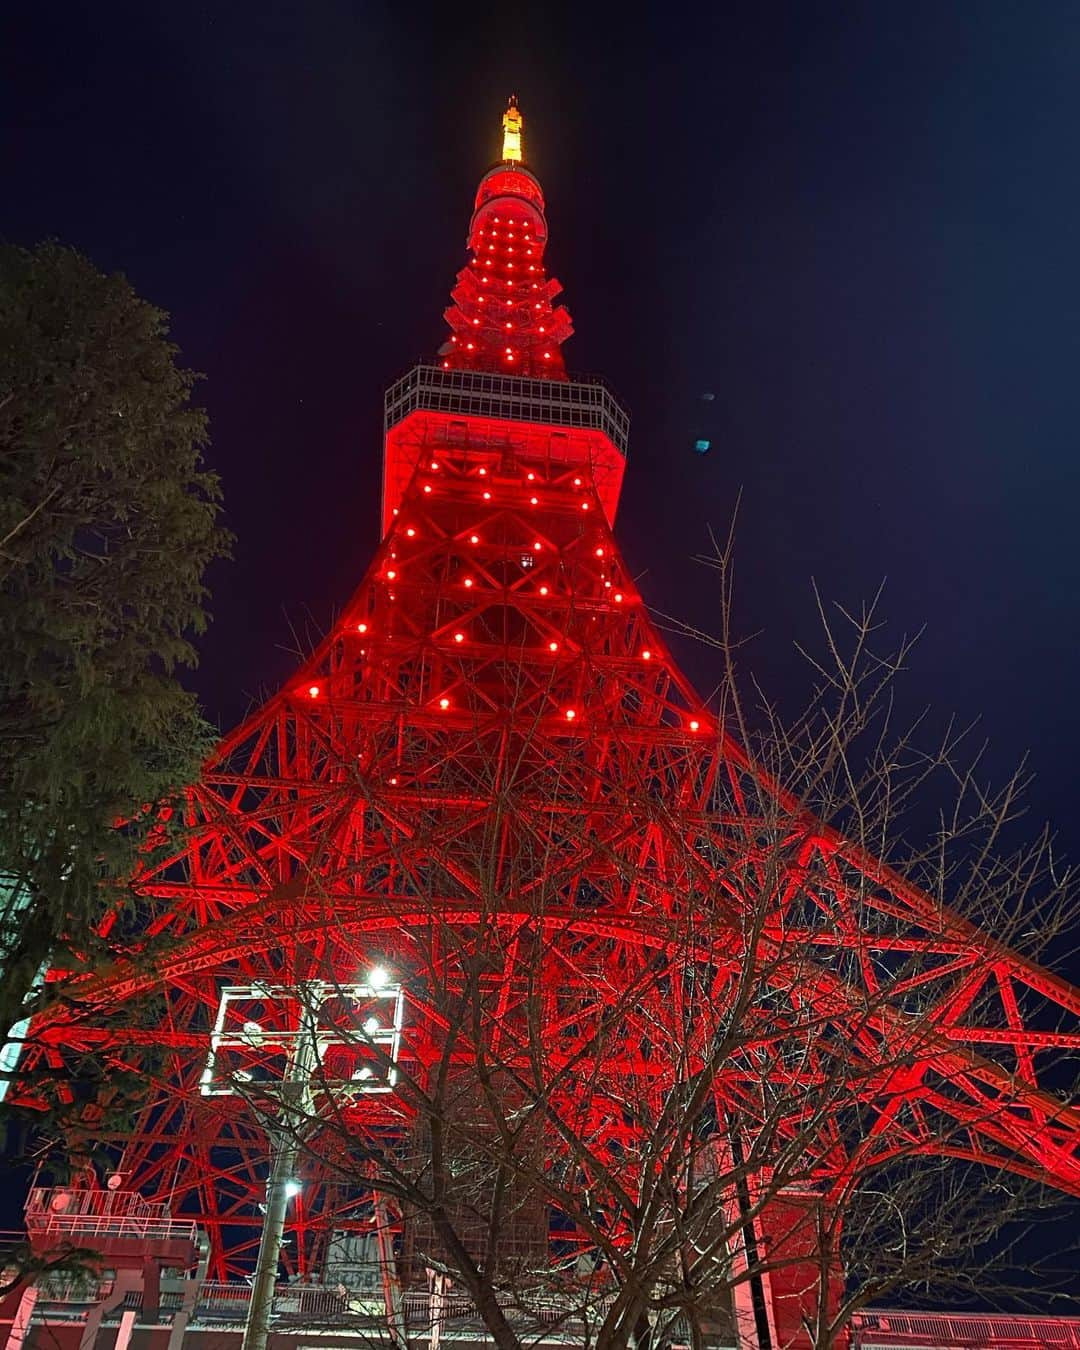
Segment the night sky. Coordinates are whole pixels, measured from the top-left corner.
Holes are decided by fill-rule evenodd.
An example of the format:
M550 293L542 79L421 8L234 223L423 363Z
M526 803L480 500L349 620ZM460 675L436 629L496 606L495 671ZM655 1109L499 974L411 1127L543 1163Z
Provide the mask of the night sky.
M6 14L1 231L20 244L51 236L76 246L168 311L186 363L200 371L236 554L212 573L214 620L194 679L210 718L225 729L286 676L358 584L377 540L382 388L445 340L441 314L463 251L475 183L495 156L504 97L516 90L526 117L529 159L547 191L551 272L562 281L578 333L564 349L571 370L604 374L634 417L619 535L649 603L704 628L716 628L715 576L693 561L711 526L725 529L740 490L738 620L744 632L762 630L747 655L764 687L793 706L809 684L791 645L814 634L812 577L827 597L858 605L886 578L884 609L896 633L926 628L903 688L908 705L980 720L999 777L1030 752L1032 823L1054 820L1065 852L1080 860L1077 498L1080 493L1080 7L1072 0L651 6L499 5L141 2L10 5ZM700 688L712 687L709 652L675 643ZM706 457L692 451L699 434L714 441Z

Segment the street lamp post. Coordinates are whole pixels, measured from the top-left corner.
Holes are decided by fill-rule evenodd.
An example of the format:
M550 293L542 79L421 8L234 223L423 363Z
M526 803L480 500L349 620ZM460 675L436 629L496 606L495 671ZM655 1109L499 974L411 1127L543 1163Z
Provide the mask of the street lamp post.
M266 1189L266 1208L241 1350L266 1350L288 1201L295 1192L292 1188L302 1130L311 1117L311 1077L319 1061L316 1027L302 1026L289 1059L287 1076L283 1079L280 1090L280 1110L277 1120L267 1116L266 1125L271 1157L271 1166Z
M366 982L343 986L314 980L292 987L257 984L223 988L200 1089L204 1096L237 1095L239 1084L255 1084L243 1093L250 1102L256 1090L266 1101L254 1106L267 1133L271 1165L267 1183L264 1218L241 1350L266 1350L288 1201L296 1193L294 1176L303 1134L318 1125L312 1083L329 1046L349 1043L342 1028L320 1014L330 999L341 998L359 1003L390 1002L392 1010L389 1020L369 1016L352 1038L381 1052L374 1065L364 1065L341 1090L366 1095L393 1090L403 1015L403 988L377 966ZM280 1025L267 1029L244 1013L254 1004L275 1009ZM387 1306L391 1335L397 1341L398 1308ZM245 1063L259 1065L259 1079Z

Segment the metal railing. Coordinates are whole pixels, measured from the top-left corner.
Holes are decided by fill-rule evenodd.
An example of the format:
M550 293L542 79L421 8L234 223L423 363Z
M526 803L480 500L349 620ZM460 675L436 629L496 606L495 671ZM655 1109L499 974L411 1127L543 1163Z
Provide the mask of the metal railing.
M278 1288L274 1296L273 1310L275 1318L284 1322L299 1318L316 1321L340 1319L349 1309L349 1296L338 1288L310 1285L286 1285ZM245 1319L251 1296L251 1286L247 1283L230 1283L207 1281L200 1289L195 1311L196 1320L241 1322ZM77 1305L81 1308L100 1301L112 1292L114 1281L80 1280L52 1276L42 1282L40 1305L66 1306ZM167 1284L161 1290L159 1302L160 1315L166 1319L180 1307L183 1294ZM113 1317L118 1317L123 1308L141 1309L142 1292L136 1289L127 1293L121 1306L114 1310Z
M116 1218L104 1216L53 1215L46 1224L35 1227L34 1232L84 1238L121 1238L145 1241L196 1241L197 1232L195 1223L177 1220Z
M320 1285L285 1285L276 1289L273 1300L273 1316L284 1319L295 1317L315 1320L339 1318L348 1311L348 1295L341 1290ZM196 1306L196 1317L217 1318L228 1318L234 1314L241 1321L245 1315L251 1296L251 1287L247 1284L208 1281L202 1286Z
M461 415L530 422L561 427L601 430L625 456L629 437L629 415L606 384L599 379L551 380L467 370L447 370L431 364L417 364L387 390L384 402L384 431L388 431L415 410L429 410Z
M588 1298L583 1293L581 1299L551 1295L538 1295L534 1297L516 1298L497 1292L496 1300L503 1311L513 1320L527 1319L538 1324L581 1324L583 1318L602 1320L614 1301L614 1294ZM439 1318L446 1321L478 1319L479 1315L471 1298L466 1294L452 1290L438 1299L437 1310ZM404 1310L409 1322L427 1326L432 1319L432 1296L424 1289L411 1289L404 1292L402 1300Z
M163 1205L147 1203L138 1193L37 1187L32 1189L25 1210L27 1231L31 1237L52 1236L86 1240L116 1238L150 1241L196 1241L197 1231L195 1221L172 1219Z
M976 1346L1043 1345L1051 1347L1073 1347L1080 1350L1080 1318L971 1313L910 1312L901 1310L874 1310L855 1315L854 1328L857 1344L863 1347L878 1345L949 1346L970 1345Z

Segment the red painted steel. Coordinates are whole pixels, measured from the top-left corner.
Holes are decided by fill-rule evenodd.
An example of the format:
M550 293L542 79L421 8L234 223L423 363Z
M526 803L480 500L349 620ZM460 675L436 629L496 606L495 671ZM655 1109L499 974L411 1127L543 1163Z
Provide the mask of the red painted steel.
M469 260L459 273L445 317L451 329L450 339L439 351L446 369L491 370L540 378L567 379L561 345L574 331L566 307L552 304L562 289L558 281L545 275L543 258L547 240L544 197L537 179L521 164L503 164L492 169L480 182L468 236Z
M671 956L670 921L686 894L714 894L720 934L678 959L709 964L719 1005L737 966L740 927L756 905L770 959L771 1021L761 1045L810 1016L817 1036L798 1070L807 1093L838 1053L858 1064L861 1095L878 1120L864 1150L923 1149L1013 1168L1080 1195L1080 1115L1048 1091L1043 1067L1056 1051L1080 1049L1080 993L958 919L808 813L752 766L681 673L645 606L612 533L623 455L606 432L421 406L390 429L386 534L363 581L321 647L286 686L223 740L186 802L192 842L138 877L143 943L169 938L152 962L127 960L85 984L84 999L101 1017L39 1019L35 1060L61 1064L68 1048L104 1049L119 1064L149 1042L161 1048L160 1096L123 1152L125 1183L209 1230L216 1279L250 1270L259 1234L267 1146L257 1122L238 1099L199 1096L208 1038L222 986L321 977L351 982L377 961L403 973L419 968L432 910L459 929L464 949L484 943L480 917L506 931L492 951L492 979L510 994L516 978L512 934L522 915L542 911L550 936L548 976L581 1025L602 1017L608 991L640 977L659 951ZM539 184L524 167L501 165L483 178L469 235L473 255L456 283L443 369L565 381L561 345L572 327L542 269L547 233ZM677 1011L658 994L623 1055L597 1067L597 1082L639 1082L643 1095L665 1090L657 1026L682 1036ZM433 1013L421 987L407 986L406 1051L422 1064ZM839 1126L815 1142L820 1177L840 1177L860 1161L845 1152ZM623 1160L634 1129L595 1098L591 1126ZM761 1086L743 1056L717 1076L717 1103L737 1101ZM137 992L162 990L166 1012L154 1027L124 1025L121 1010ZM289 1221L302 1254L325 1216L309 1201ZM769 878L762 829L783 840L784 871ZM554 1054L562 1024L553 1007L549 1031ZM369 1105L371 1130L390 1106ZM921 1032L910 1030L916 998Z
M927 1313L904 1310L875 1310L856 1314L853 1342L858 1347L910 1347L924 1346L931 1350L941 1347L992 1347L996 1350L1042 1347L1060 1347L1064 1350L1080 1349L1080 1319L969 1312Z

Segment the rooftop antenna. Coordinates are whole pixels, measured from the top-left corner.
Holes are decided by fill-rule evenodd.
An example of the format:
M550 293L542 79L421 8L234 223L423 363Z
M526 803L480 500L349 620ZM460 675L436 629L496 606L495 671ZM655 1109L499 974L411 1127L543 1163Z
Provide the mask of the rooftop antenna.
M516 94L511 94L502 120L503 130L503 145L502 158L503 162L524 163L524 126L523 117L519 109Z

